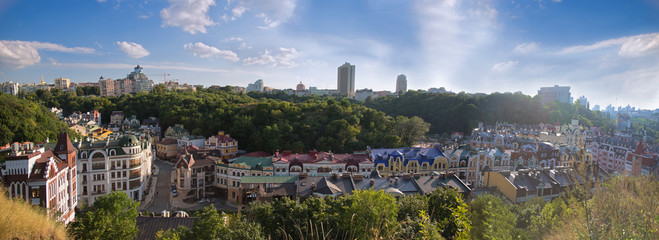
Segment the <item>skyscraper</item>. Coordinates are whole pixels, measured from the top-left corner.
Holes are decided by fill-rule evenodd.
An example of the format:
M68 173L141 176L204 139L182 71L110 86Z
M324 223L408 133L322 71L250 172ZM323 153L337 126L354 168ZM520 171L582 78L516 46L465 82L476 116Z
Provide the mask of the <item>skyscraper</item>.
M553 87L541 87L541 88L538 92L543 104L552 103L550 102L558 101L562 103L570 103L572 102L572 98L570 95L570 87L568 86L560 86L556 85Z
M337 87L339 94L346 95L354 98L355 92L355 65L351 65L347 62L338 68Z
M407 90L407 80L405 75L403 74L399 74L401 75L398 75L396 83L396 88L395 92L401 94L406 92Z

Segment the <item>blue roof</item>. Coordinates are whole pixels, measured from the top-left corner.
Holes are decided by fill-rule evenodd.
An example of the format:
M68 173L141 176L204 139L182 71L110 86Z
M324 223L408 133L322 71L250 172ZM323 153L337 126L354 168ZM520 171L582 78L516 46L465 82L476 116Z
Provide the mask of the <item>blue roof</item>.
M375 165L382 163L388 166L390 157L394 157L394 159L401 157L405 165L411 160L415 160L420 164L426 162L430 165L434 164L434 159L438 157L446 157L442 150L438 147L429 148L407 147L406 148L384 149L370 149L370 155L373 160Z

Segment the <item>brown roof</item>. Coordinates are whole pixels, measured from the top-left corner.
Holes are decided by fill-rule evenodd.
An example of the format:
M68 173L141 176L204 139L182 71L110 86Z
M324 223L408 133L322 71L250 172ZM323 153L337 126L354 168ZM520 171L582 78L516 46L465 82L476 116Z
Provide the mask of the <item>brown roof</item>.
M65 153L71 153L76 151L76 149L71 142L69 136L67 132L61 132L58 138L58 141L54 149L54 150L56 154Z

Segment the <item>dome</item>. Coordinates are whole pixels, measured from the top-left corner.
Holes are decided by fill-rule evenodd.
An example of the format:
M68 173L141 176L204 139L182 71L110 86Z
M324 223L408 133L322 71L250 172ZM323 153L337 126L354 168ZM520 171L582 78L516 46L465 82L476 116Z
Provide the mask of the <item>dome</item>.
M122 137L119 142L119 145L123 147L131 146L135 146L140 144L140 141L133 135L126 135Z

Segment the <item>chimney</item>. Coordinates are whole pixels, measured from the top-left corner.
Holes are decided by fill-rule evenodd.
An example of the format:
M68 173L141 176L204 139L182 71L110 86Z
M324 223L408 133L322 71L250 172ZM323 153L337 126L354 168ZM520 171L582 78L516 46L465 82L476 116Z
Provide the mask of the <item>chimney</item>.
M316 191L317 190L317 186L316 183L312 183L312 187L311 185L313 191Z
M374 186L374 179L370 179L370 185L371 187Z
M399 179L397 176L395 179L395 185L398 185Z

